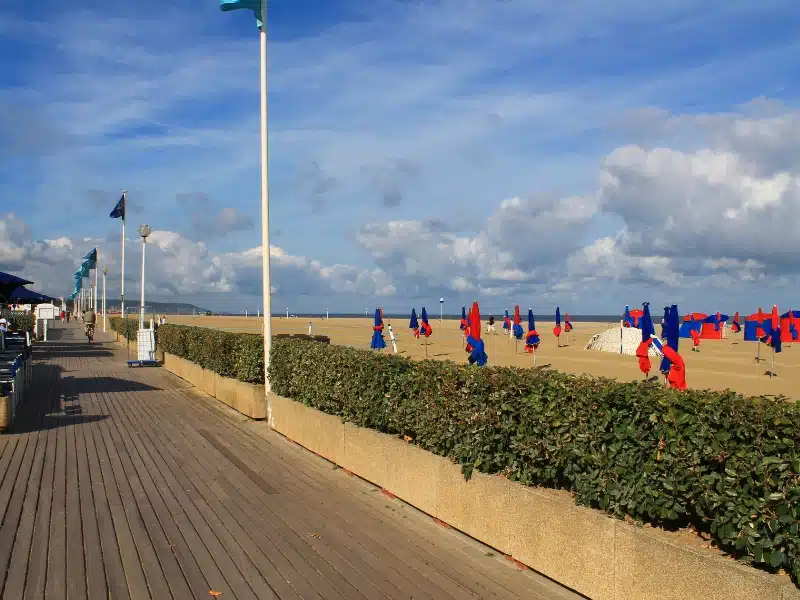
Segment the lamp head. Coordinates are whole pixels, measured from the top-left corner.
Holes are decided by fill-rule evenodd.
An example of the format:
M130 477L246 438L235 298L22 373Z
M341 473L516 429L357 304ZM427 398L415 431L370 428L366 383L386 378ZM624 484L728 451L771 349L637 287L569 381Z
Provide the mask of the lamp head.
M152 228L148 225L147 224L139 225L138 232L141 237L146 239L152 232Z
M103 275L107 275L108 271L108 267L107 266L103 266L102 271Z

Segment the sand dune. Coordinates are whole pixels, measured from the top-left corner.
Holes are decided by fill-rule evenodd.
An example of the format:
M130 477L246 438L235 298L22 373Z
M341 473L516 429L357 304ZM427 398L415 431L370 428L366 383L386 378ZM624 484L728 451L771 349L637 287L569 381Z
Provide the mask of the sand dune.
M800 348L785 343L784 351L776 356L775 367L777 377L768 377L772 355L770 349L762 345L760 362L756 362L757 344L742 341L742 335L730 335L726 340L702 340L699 353L690 352L691 341L682 339L681 353L687 363L687 382L691 388L729 389L748 395L764 394L783 395L795 399L800 398ZM552 334L553 322L538 321L537 325L542 341L536 357L537 366L545 366L567 372L582 373L628 381L643 378L635 357L584 350L585 345L593 335L619 323L575 323L576 330L561 337L562 347L558 349L556 339ZM372 331L372 319L310 319L313 333L330 336L332 343L368 349ZM431 324L434 331L427 345L427 358L467 362L458 321L432 319ZM484 338L490 365L532 366L532 357L523 352L523 343L516 344L503 335L502 322L497 323L497 335L486 334L484 321ZM170 316L167 322L236 331L260 333L262 325L261 319L240 317ZM400 354L423 360L426 356L425 343L414 339L408 328L408 319L386 321L393 326ZM272 319L273 333L307 333L309 318L277 318ZM386 331L387 351L391 351L388 333ZM658 362L654 360L653 365L657 370Z

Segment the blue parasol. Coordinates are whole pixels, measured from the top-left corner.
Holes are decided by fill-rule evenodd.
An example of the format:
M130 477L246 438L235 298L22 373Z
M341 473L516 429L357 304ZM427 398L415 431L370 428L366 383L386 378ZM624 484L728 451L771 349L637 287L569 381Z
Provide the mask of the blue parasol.
M650 339L651 334L655 334L655 330L653 324L648 301L643 304L643 314L641 323L642 341L645 342Z
M678 309L677 305L673 304L670 308L665 308L665 322L662 331L662 338L667 345L677 353L679 344L679 329L680 327ZM669 372L671 362L664 356L659 370L663 373Z
M623 326L627 327L632 326L632 319L630 313L629 305L625 305L625 310L623 316Z
M412 312L411 315L409 328L415 330L419 329L419 325L415 308L412 308Z
M536 329L534 315L532 309L529 309L528 314L528 331L526 335L526 351L530 353L540 345L540 338Z
M372 341L371 341L370 348L379 350L385 348L386 344L383 335L383 324L381 312L379 308L376 308L375 312Z

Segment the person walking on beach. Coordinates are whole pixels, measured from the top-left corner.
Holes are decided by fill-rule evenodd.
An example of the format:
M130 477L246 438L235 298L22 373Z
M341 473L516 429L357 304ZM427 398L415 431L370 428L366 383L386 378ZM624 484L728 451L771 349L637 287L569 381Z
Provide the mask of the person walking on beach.
M487 334L491 333L496 335L495 326L495 321L493 315L490 314L488 318L487 325Z

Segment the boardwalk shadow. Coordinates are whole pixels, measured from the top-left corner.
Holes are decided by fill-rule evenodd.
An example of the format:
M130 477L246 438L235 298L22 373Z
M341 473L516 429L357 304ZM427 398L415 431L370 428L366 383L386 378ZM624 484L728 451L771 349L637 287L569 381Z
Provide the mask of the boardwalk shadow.
M138 381L105 376L95 377L88 377L66 377L62 379L65 395L69 398L82 394L89 393L117 393L151 391L158 391L162 389Z

